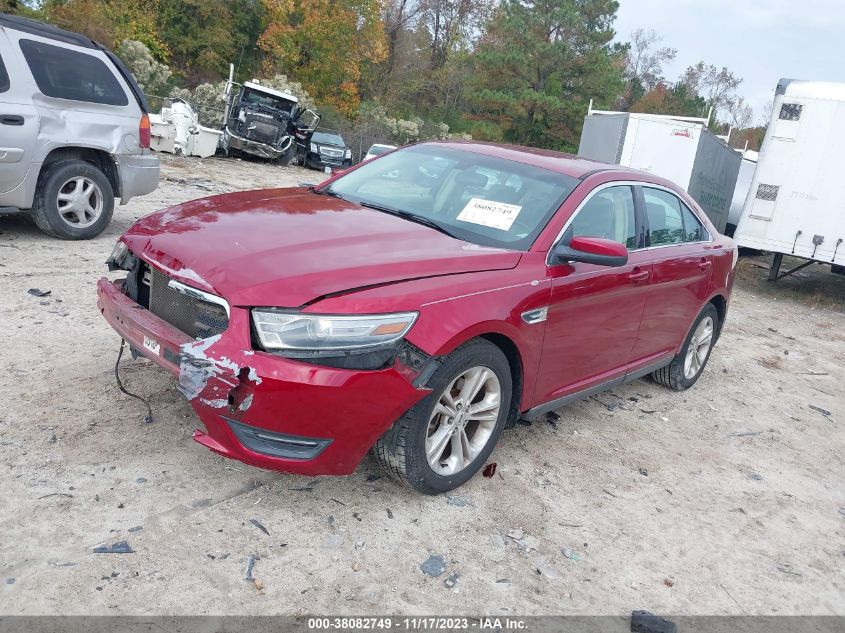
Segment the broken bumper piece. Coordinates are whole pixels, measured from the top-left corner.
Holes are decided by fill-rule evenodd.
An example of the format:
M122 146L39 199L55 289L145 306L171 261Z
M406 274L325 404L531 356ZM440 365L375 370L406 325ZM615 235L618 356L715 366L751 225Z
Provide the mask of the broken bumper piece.
M397 362L396 366L377 370L353 370L318 366L251 349L249 309L232 307L228 330L223 334L195 341L124 295L122 281L112 282L104 278L97 283L98 307L111 326L138 352L176 376L178 385L206 429L194 431L194 439L214 452L261 468L308 475L350 475L371 446L400 416L429 392L411 384L416 374Z

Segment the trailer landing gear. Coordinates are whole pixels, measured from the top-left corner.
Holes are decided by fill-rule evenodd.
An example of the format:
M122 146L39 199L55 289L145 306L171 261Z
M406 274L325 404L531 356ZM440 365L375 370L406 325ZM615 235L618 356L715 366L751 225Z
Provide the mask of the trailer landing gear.
M816 262L813 260L808 260L792 269L781 274L780 271L784 255L781 253L775 253L773 256L772 263L769 270L768 281L773 282L777 281L787 276L791 275Z

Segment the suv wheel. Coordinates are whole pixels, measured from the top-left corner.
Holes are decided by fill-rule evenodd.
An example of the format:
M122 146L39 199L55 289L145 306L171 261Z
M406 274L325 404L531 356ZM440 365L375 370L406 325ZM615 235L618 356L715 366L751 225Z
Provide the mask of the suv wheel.
M385 471L393 478L427 494L443 493L458 487L470 479L482 466L493 450L500 436L510 409L512 393L512 379L507 359L500 349L488 341L476 339L460 347L447 357L428 382L432 392L397 421L375 445L374 452Z
M718 332L719 322L718 314L713 304L707 304L693 324L681 350L675 357L670 364L652 373L653 379L660 384L678 391L688 389L698 380L709 358Z
M38 183L32 211L32 215L38 227L47 234L58 238L72 240L91 239L103 232L110 222L114 207L114 193L111 185L105 175L94 165L80 160L57 161L47 166Z

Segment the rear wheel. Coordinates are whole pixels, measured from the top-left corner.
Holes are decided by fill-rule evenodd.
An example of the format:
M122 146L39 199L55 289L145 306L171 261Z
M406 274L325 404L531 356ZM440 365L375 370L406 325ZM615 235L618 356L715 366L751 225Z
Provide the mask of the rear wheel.
M512 393L512 379L507 359L500 349L488 341L477 339L460 347L447 357L429 381L432 392L397 421L375 445L374 452L385 471L395 479L427 494L436 494L449 491L468 481L483 465L493 450L502 432L510 407Z
M91 239L100 234L108 225L112 217L114 205L114 194L111 184L103 173L92 164L79 160L57 161L48 165L39 180L31 214L39 229L51 236L71 240Z
M718 331L719 323L718 313L714 306L708 303L694 322L681 350L675 357L670 364L654 372L652 376L656 382L675 390L685 390L692 386L700 377L712 351Z

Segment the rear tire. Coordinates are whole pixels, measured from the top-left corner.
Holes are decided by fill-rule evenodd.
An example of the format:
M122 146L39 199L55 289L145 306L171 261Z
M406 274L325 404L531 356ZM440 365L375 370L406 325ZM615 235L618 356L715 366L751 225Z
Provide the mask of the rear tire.
M383 469L390 477L423 493L432 495L450 491L465 483L483 466L498 441L510 410L512 394L512 379L508 360L498 347L483 339L475 339L463 345L447 356L428 382L432 392L400 418L375 444L373 452Z
M713 348L719 331L719 318L717 310L712 303L708 303L695 320L685 340L680 352L675 356L670 364L652 373L652 377L657 383L674 390L680 391L685 390L693 386L703 372Z
M111 220L114 208L114 192L106 176L95 165L79 160L67 160L48 164L39 178L31 215L39 229L50 236L68 240L92 239L104 231Z

